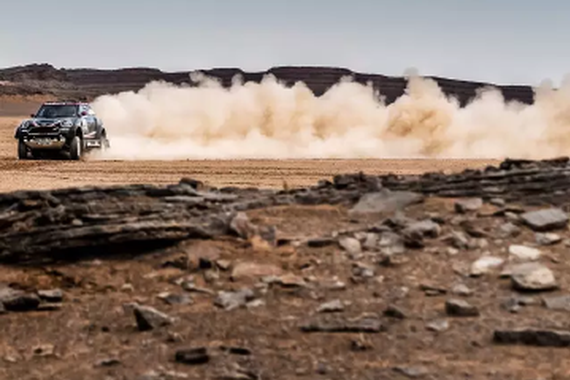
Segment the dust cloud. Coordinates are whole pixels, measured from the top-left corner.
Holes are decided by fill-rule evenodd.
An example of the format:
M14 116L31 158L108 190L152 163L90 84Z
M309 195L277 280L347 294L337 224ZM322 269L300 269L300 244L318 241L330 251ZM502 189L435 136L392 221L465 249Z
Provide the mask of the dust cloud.
M320 97L316 97L302 82L287 88L270 75L260 83L243 83L236 79L230 88L224 88L212 79L193 74L200 83L198 87L178 86L161 82L150 83L140 91L102 96L94 101L93 107L104 120L112 147L94 158L100 159L145 160L269 158L275 159L298 158L543 158L567 154L570 147L570 82L566 81L556 90L547 82L535 89L535 103L531 106L505 102L499 91L485 88L468 106L462 107L453 99L446 97L434 81L410 73L406 94L390 105L385 105L373 88L344 79Z

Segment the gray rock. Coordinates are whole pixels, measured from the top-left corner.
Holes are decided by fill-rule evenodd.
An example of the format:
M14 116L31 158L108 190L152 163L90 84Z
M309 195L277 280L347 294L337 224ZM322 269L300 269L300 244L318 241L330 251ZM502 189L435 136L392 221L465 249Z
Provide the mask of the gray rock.
M422 290L426 296L434 297L444 295L447 293L447 289L444 287L434 284L427 283L423 283L419 285L420 290Z
M536 242L538 245L547 246L554 245L559 243L562 241L562 237L560 235L553 233L537 233L535 236Z
M440 319L427 323L426 328L430 331L439 332L443 332L449 329L449 324L448 320L444 319Z
M385 328L379 319L370 317L364 317L362 318L353 319L339 318L319 318L302 324L300 328L302 332L311 333L317 332L332 333L378 333L384 331Z
M405 319L407 317L405 312L400 308L394 305L389 305L384 312L384 315L391 318L401 319Z
M528 212L521 215L522 221L533 230L539 232L544 232L564 228L567 226L569 218L567 214L563 210L556 208L549 208L540 210Z
M470 245L469 243L469 239L461 232L456 231L452 231L450 234L442 238L442 240L453 247L457 249L468 249Z
M210 355L206 347L199 347L197 348L192 348L180 349L176 351L175 356L175 360L176 362L188 365L200 365L208 363L210 360Z
M378 234L372 233L367 233L364 240L362 244L362 247L367 250L373 250L377 248L380 239Z
M5 288L0 288L0 304L3 304L3 308L8 311L21 312L36 310L40 304L41 300L37 295L29 293L19 290L8 287L3 287Z
M424 197L420 194L404 191L391 191L387 189L383 189L378 192L364 194L350 211L351 214L357 214L361 213L365 214L372 213L391 213L402 210L411 205L423 201Z
M329 302L322 304L317 308L317 312L322 313L342 312L345 308L343 303L339 300L334 300Z
M350 255L356 256L362 252L362 249L360 241L354 238L348 237L343 237L339 239L339 244L341 248L342 248Z
M446 301L445 306L446 313L451 316L464 317L472 317L479 316L480 313L477 307L472 305L467 302L463 300L455 299L451 299Z
M249 239L258 234L258 227L251 223L246 213L242 212L238 212L231 221L229 226L230 230L238 236L243 239Z
M323 237L321 238L314 238L307 240L307 246L313 248L320 248L330 246L337 244L337 242L334 238L328 237Z
M544 297L543 300L545 307L551 310L570 311L570 295L562 295L560 296Z
M234 292L221 291L218 295L214 302L215 305L228 311L236 309L246 305L250 301L252 301L255 297L254 292L250 289L244 289Z
M53 289L51 290L42 290L38 291L38 296L43 300L49 302L57 303L62 301L63 299L63 293L61 289Z
M232 280L236 281L248 279L254 279L271 276L278 276L282 274L283 270L279 267L275 265L269 264L263 264L251 262L242 262L235 264L231 274Z
M480 258L471 265L470 272L470 276L477 277L490 272L495 269L503 265L504 261L503 259L498 257L492 256L483 256Z
M494 343L509 345L522 345L544 347L570 347L570 331L542 329L521 328L519 329L503 329L495 330L493 336Z
M524 263L522 264L515 265L510 268L510 274L513 287L518 290L529 291L543 291L557 289L557 283L553 272L548 268L538 263Z
M504 199L500 198L493 198L489 200L489 203L494 206L499 207L503 207L506 205L506 201Z
M167 292L166 292L158 294L158 298L160 299L164 302L170 305L185 305L192 304L193 300L189 295L185 294L179 294Z
M518 236L522 232L521 228L514 224L510 222L503 224L499 227L499 236L502 238L509 238Z
M418 234L425 237L436 238L441 234L441 226L431 220L422 220L424 221L415 222L407 226L404 231L408 233L414 234Z
M480 198L469 198L465 199L462 199L455 202L455 208L456 212L460 213L464 213L473 212L479 210L483 205L483 200Z
M473 291L470 288L463 284L456 284L452 289L452 293L458 296L467 297L473 295Z
M542 254L540 250L522 245L510 245L509 248L510 259L516 261L535 261L539 259Z
M173 318L149 306L145 306L136 304L133 309L134 314L137 324L139 331L146 331L170 325L174 322Z
M393 371L409 378L420 378L424 377L429 374L429 371L424 367L407 367L399 366L393 368Z

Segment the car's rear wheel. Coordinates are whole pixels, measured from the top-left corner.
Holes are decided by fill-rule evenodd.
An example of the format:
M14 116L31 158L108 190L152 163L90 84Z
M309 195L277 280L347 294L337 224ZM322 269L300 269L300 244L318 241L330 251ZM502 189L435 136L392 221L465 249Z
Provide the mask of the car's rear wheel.
M69 150L70 159L75 160L80 160L81 157L83 153L82 145L82 141L79 136L75 136L71 141L70 146L70 152Z
M21 161L22 160L28 159L28 148L24 142L23 140L19 140L18 145L18 157Z

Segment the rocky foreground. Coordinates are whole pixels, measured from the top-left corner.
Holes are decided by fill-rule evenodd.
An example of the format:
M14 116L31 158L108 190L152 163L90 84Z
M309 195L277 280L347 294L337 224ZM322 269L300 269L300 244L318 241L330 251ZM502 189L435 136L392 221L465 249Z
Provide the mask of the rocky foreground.
M570 164L567 158L539 162L506 160L500 166L449 175L435 173L408 177L355 174L337 176L331 181L323 180L312 188L276 191L254 189L208 188L197 180L185 179L168 187L147 185L8 193L0 196L0 379L248 379L559 379L570 378L570 306L569 213Z

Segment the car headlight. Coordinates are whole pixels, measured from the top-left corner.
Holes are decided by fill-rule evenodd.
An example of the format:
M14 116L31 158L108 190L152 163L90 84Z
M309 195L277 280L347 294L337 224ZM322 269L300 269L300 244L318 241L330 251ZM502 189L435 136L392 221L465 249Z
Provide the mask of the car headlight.
M70 120L65 120L61 122L60 126L63 128L70 128L74 125L73 124Z

